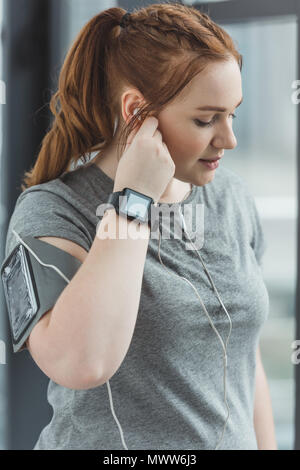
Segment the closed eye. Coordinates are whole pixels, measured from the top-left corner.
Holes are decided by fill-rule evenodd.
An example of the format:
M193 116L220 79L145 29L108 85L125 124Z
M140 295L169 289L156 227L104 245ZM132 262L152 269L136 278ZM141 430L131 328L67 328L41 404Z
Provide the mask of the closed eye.
M194 119L195 122L197 126L201 127L205 127L212 126L216 120L217 118L217 114L211 121L207 122L202 121L198 119ZM233 119L237 117L236 115L232 113L231 115Z

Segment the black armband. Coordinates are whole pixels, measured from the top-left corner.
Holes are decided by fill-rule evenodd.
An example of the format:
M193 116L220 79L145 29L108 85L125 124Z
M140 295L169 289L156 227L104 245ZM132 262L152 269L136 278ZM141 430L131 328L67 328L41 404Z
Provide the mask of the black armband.
M23 244L20 242L6 258L1 266L0 272L4 288L5 297L7 306L11 331L13 347L14 352L20 351L35 325L46 312L53 307L61 293L68 283L61 275L52 268L48 266L43 266ZM43 241L30 236L20 236L43 263L56 266L68 280L71 280L82 263L76 258L63 250Z

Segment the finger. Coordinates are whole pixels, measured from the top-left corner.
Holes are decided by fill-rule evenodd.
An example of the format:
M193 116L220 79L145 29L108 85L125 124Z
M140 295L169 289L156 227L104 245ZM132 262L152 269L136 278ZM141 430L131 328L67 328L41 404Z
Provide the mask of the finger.
M137 134L142 135L153 136L157 129L158 125L158 119L154 116L148 116L142 123L137 132Z
M161 143L162 141L162 136L161 132L157 129L154 133L153 137L160 140Z

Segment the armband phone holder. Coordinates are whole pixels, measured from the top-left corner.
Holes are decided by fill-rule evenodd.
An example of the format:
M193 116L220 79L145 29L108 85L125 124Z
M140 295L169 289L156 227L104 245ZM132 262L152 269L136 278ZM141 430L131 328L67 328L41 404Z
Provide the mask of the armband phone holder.
M0 273L2 280L8 312L14 353L25 349L25 343L33 328L39 320L47 311L53 307L67 283L54 269L48 266L43 266L20 241L3 262L1 266ZM54 265L70 280L75 274L82 263L76 258L63 250L43 241L37 239L31 236L21 236L22 239L43 263Z

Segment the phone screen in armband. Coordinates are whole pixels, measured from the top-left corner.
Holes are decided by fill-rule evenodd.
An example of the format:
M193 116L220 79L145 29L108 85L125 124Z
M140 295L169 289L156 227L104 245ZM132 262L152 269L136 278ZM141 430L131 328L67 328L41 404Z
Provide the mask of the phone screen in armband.
M16 344L24 332L33 320L39 308L39 301L30 259L23 245L19 244L12 252L1 269L1 275L3 283L12 334L13 334L13 340Z

